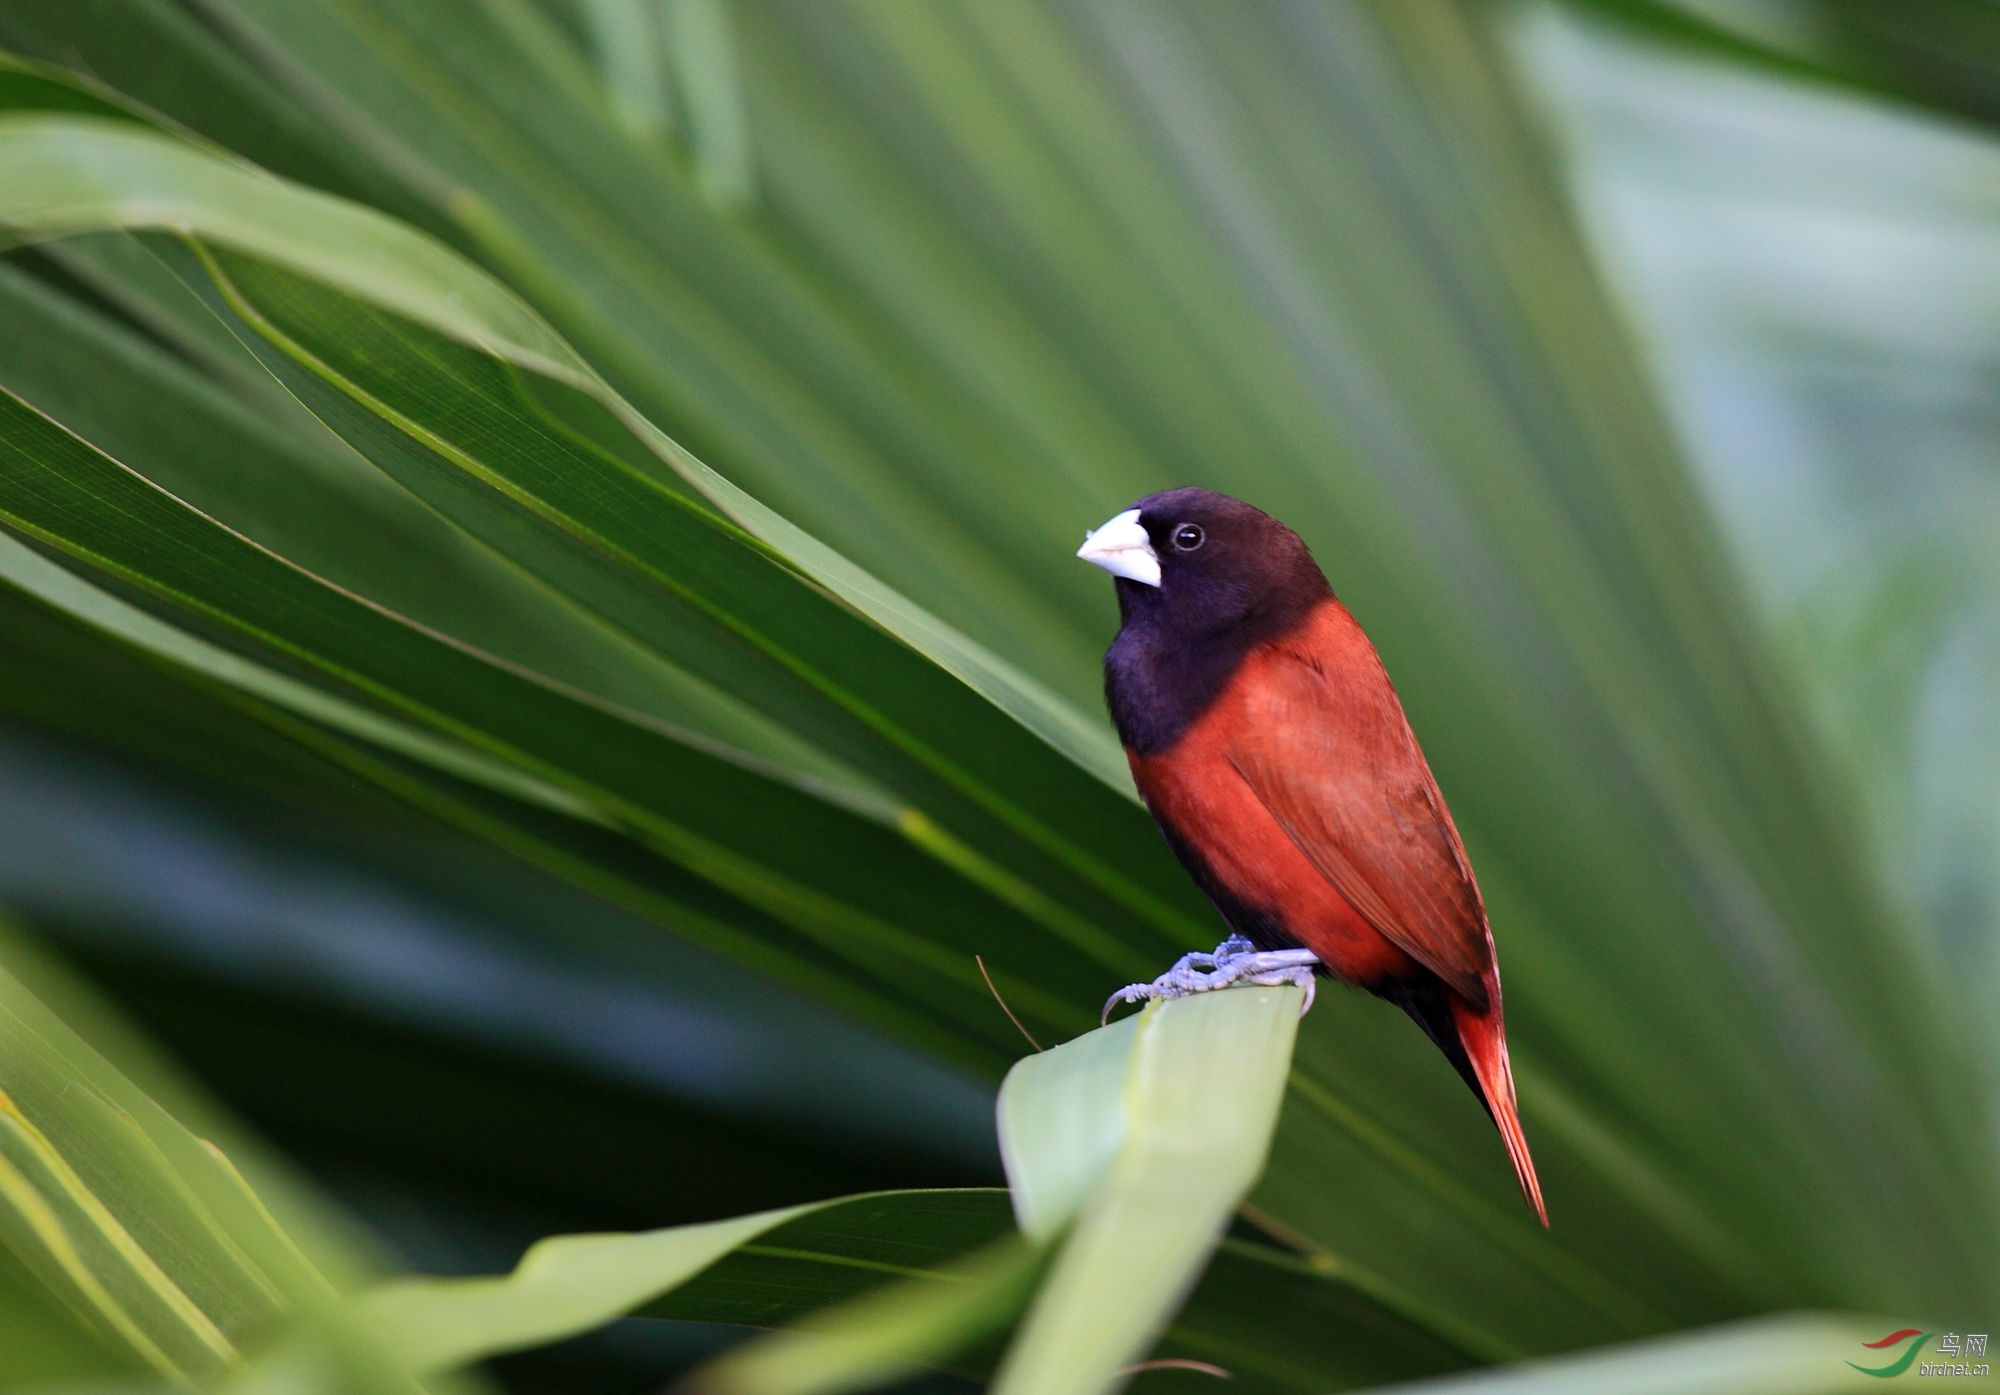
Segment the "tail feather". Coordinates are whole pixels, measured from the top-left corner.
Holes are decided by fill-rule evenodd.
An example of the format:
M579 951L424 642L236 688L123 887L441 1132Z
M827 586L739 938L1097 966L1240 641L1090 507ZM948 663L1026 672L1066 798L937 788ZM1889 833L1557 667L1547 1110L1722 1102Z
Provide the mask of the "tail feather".
M1550 1223L1530 1152L1518 1115L1514 1085L1496 995L1493 1010L1481 1015L1464 999L1448 991L1451 1016L1461 1048L1488 1109L1502 1137L1524 1197L1546 1228Z

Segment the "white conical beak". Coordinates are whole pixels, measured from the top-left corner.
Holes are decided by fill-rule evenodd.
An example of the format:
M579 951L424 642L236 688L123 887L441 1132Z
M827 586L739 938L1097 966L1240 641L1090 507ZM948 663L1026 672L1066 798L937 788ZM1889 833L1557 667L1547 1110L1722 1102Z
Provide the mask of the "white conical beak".
M1088 535L1076 555L1114 575L1155 587L1161 585L1161 566L1146 531L1140 521L1140 511L1135 508L1122 512Z

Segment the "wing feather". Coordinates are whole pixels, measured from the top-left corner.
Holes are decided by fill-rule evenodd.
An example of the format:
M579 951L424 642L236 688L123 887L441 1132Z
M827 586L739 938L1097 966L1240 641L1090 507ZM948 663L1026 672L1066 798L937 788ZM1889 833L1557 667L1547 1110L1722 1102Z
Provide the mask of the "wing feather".
M1271 651L1251 689L1249 719L1233 725L1227 758L1261 803L1314 866L1373 928L1445 981L1480 1012L1489 1005L1485 978L1494 957L1481 897L1455 828L1380 661L1362 638L1360 652L1334 668L1344 679L1330 682L1312 652Z

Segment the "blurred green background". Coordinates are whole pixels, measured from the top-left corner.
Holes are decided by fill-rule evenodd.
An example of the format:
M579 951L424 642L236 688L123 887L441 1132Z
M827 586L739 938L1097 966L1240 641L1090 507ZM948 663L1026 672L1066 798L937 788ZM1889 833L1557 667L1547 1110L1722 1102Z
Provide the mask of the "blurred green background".
M1424 1320L1361 1344L1329 1330L1260 1378L1272 1389L1342 1389L1795 1310L1851 1310L1927 1331L2000 1325L2000 1124L1993 1111L2000 1010L2000 24L1957 4L1332 0L10 0L0 22L0 717L0 907L348 1214L389 1268L486 1273L549 1232L664 1226L867 1189L997 1183L991 1090L1020 1044L971 957L1044 1041L1085 1031L1105 992L1218 934L1125 788L1096 691L1111 592L1070 554L1083 531L1151 489L1192 482L1241 495L1297 526L1383 653L1465 835L1495 919L1522 1103L1555 1227L1529 1225L1486 1119L1395 1013L1336 992L1310 1017L1260 1212L1311 1261ZM735 1336L700 1324L631 1322L495 1368L511 1390L649 1390ZM1858 1350L1829 1342L1785 1381L1745 1389L1829 1389ZM1279 1326L1295 1293L1235 1297Z

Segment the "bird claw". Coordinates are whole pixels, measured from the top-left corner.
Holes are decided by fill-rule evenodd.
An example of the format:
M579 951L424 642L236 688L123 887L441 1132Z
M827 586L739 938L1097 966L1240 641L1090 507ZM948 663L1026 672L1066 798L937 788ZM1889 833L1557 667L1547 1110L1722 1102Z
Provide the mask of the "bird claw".
M1110 995L1101 1014L1101 1024L1108 1023L1110 1012L1119 1004L1180 997L1237 986L1279 986L1288 984L1301 987L1305 994L1300 1016L1312 1006L1317 991L1314 971L1321 962L1310 950L1299 949L1259 952L1249 940L1234 934L1211 952L1194 952L1183 956L1166 972L1151 982L1130 984Z

